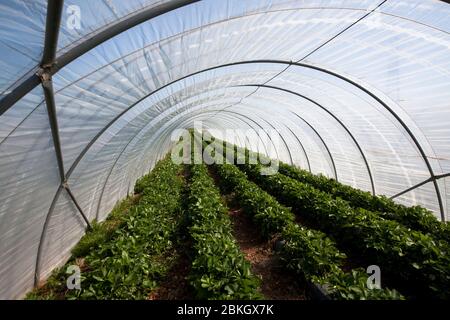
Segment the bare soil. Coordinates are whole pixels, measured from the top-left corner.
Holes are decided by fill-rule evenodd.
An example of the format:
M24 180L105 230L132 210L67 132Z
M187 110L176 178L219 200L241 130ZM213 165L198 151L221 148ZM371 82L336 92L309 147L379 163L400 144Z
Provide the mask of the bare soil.
M258 232L258 228L248 216L243 211L235 199L233 193L223 195L223 200L228 206L233 228L233 234L243 253L251 265L252 273L261 278L261 292L266 299L275 300L306 300L306 286L300 284L301 281L293 274L284 268L273 249L273 241L268 241L262 238ZM215 171L210 167L209 173L214 180L216 185L220 186L220 178Z
M251 264L253 273L262 279L261 288L261 292L266 299L279 300L305 300L305 289L300 286L298 279L291 273L284 269L274 251L273 250L273 242L262 239L259 235L257 228L248 216L246 216L242 209L235 206L228 211L233 225L234 235L245 257Z
M192 292L187 279L190 269L190 260L184 252L180 250L179 256L165 278L160 284L159 287L151 292L148 298L150 300L182 300L184 299L189 300L193 300Z
M188 254L190 247L191 249L192 244L186 236L186 225L183 224L180 228L175 251L173 254L177 255L176 260L163 281L159 285L156 289L151 292L148 298L150 300L190 300L194 299L193 293L187 278L190 272L191 260ZM187 166L183 166L183 169L178 174L186 184L189 174Z

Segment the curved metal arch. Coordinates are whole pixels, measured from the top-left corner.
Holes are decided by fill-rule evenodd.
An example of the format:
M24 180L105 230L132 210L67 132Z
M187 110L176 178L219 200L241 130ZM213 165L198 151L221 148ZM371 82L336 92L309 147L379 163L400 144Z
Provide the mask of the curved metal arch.
M257 123L247 116L247 115L236 112L230 111L229 112L225 111L220 113L225 113L235 114L235 116L225 114L225 116L231 117L231 119L238 119L238 120L243 122L244 123L250 128L254 129L254 127L250 125L247 121L241 118L242 117L248 120L250 120L255 123ZM203 112L199 113L187 118L188 119L176 119L178 120L182 120L181 123L182 126L187 122L195 120L210 113L214 115L218 114L217 113L217 110L206 110ZM263 141L258 131L255 131L260 141L263 142ZM163 129L164 132L173 128L173 126L170 126ZM245 146L246 144L242 144L241 137L238 135L237 137L241 144ZM216 122L212 117L207 117L206 121L210 120ZM263 129L262 129L266 134L267 136L267 132ZM248 137L246 137L247 142L249 142ZM270 136L268 135L268 136L270 140ZM231 120L228 121L232 122ZM157 142L160 143L161 141ZM265 147L264 143L263 146ZM221 115L224 116L223 114Z
M51 74L54 74L62 68L82 55L100 44L133 27L148 20L177 9L199 1L200 0L173 0L168 2L164 2L157 6L148 8L131 15L127 18L116 23L85 40L79 45L71 49L59 57L56 57L56 64L51 65ZM5 112L21 98L40 83L40 79L36 74L32 74L0 101L0 116ZM56 51L56 40L49 39L49 43ZM62 3L62 0L58 1Z
M213 111L209 111L204 113L196 114L181 121L182 122L177 122L170 126L163 129L163 133L159 136L162 136L166 134L168 130L172 130L174 124L184 127L187 122L195 121L198 118L202 116L206 113L209 113ZM225 121L229 123L233 123L232 119L233 120L237 120L236 119L248 125L249 124L239 117L234 117L230 115L224 115L226 116ZM162 143L166 143L164 139L159 139L156 141L156 145L155 149L158 150L161 148L159 147ZM240 135L236 135L237 139L242 145L242 141ZM218 121L214 120L210 120L212 123L216 123ZM258 138L261 139L258 132L257 131ZM143 157L146 152L141 156ZM148 147L144 148L148 150ZM209 118L208 119L207 121L209 121ZM229 118L231 119L226 119ZM176 119L179 120L181 119ZM207 126L206 124L205 127Z
M293 160L292 155L290 149L287 144L286 141L279 131L269 122L265 119L259 116L258 117L265 122L276 131L282 140L288 152L291 164L293 164ZM306 151L303 146L303 145L298 138L288 126L284 124L284 125L291 133L294 136L301 147L305 155L309 170L311 173L311 169L308 156L307 155ZM216 111L216 115L218 113L224 110L218 110L220 111ZM241 86L230 86L233 87L243 87ZM245 99L247 97L244 97L241 101ZM238 105L237 104L230 106L232 107L236 105ZM255 89L255 91L253 93L257 91ZM281 71L282 72L285 70ZM268 82L267 80L266 83Z
M295 113L291 111L291 113L297 117L310 127L313 131L318 137L324 146L330 158L332 164L332 168L334 172L335 178L336 181L340 181L338 179L337 172L335 164L334 159L327 145L321 136L313 126L307 121L302 117Z
M356 87L364 92L370 96L374 99L393 116L402 127L407 133L410 138L411 138L424 161L429 173L432 178L435 176L434 171L421 145L411 130L396 112L390 107L380 98L369 90L363 86L350 79L349 78L335 72L316 66L310 65L303 63L292 63L302 67L309 68L332 75ZM441 194L439 186L435 179L433 179L433 183L435 188L437 198L440 210L441 218L442 221L445 221L445 213Z
M88 151L92 146L106 131L108 129L117 121L129 111L143 101L151 96L168 87L178 82L201 73L210 71L217 68L209 68L198 72L193 73L170 82L163 86L155 90L144 96L125 109L121 112L115 117L92 138L91 140L80 153L74 161L69 169L66 174L67 180L69 178L81 160ZM213 89L218 91L219 89Z
M250 118L241 114L237 113L238 114L242 116L246 119L253 122L254 123L260 128L264 131L264 132L269 138L271 142L275 149L276 151L276 149L271 138L270 137L263 127L260 126L257 122ZM145 154L145 150L149 149L148 148L148 147L152 141L149 141L149 142L145 148L144 147L144 152L141 154L140 159L141 161L144 154ZM250 128L255 128L252 126L246 121L242 119L239 120L243 122ZM257 131L256 130L256 134L257 134L260 141L263 142L262 138L261 137ZM217 110L213 111L211 111L203 112L203 114L215 112L219 111ZM267 154L267 151L264 143L262 143L264 148ZM185 112L188 111L187 109ZM199 116L202 114L198 115Z
M117 163L122 155L125 151L128 146L134 139L145 127L144 127L136 133L128 142L121 151L114 162L109 171L102 189L97 207L96 216L98 218L99 211L101 206L101 203L106 186L111 175ZM247 116L237 112L231 112L229 113L234 113L245 118L245 119L249 120L253 122L257 125L263 130L264 130L257 122ZM249 127L251 127L246 121L241 119L241 121L245 122ZM269 135L268 134L269 139L273 142ZM159 122L163 121L165 119L161 119ZM259 138L261 139L258 133L257 133Z
M329 114L332 118L336 120L339 124L347 133L353 141L362 157L366 167L371 185L373 195L376 195L374 181L367 159L360 145L357 140L351 132L343 122L333 113L325 107L314 100L308 97L293 91L286 89L274 86L261 84L248 84L246 85L237 85L240 87L244 87L248 86L253 87L253 86L271 89L282 91L299 97L309 101L323 110Z
M144 150L146 150L150 144L150 142L153 142L153 140L150 140L144 148ZM163 119L171 115L171 113L170 113L167 115L162 119L157 122L158 123L162 121L163 121ZM244 123L246 123L249 128L254 128L251 126L245 121L241 119ZM140 160L139 162L143 161L142 160L143 154L141 154L139 158ZM182 112L187 112L189 108L188 108ZM261 138L258 133L257 133L260 140L262 141ZM169 109L167 110L169 110L173 108L173 107ZM265 149L265 145L263 143L264 147ZM246 118L250 120L252 119ZM267 134L265 131L264 132ZM266 151L267 153L267 150Z
M254 60L252 61L244 61L225 64L215 66L200 70L176 79L153 91L139 99L121 112L102 128L91 140L84 148L77 157L74 161L69 169L66 173L66 180L68 180L76 167L84 156L92 146L103 134L110 127L118 120L130 110L138 104L149 97L166 88L178 82L193 76L210 71L217 69L224 68L237 65L248 64L275 63L270 60L265 60L261 62L260 60ZM285 61L285 65L291 63Z
M45 236L47 227L57 202L63 190L67 189L62 183L58 188L53 199L48 212L45 219L43 227L43 230L41 234L39 243L38 248L38 252L36 258L35 270L34 275L34 286L38 286L40 279L40 268L41 258L42 246ZM108 178L112 171L112 169L108 176ZM124 148L123 152L126 148ZM67 175L67 179L69 178ZM89 222L87 225L89 226ZM105 184L106 186L106 181ZM98 211L97 214L98 216Z
M297 142L302 150L305 156L307 163L308 167L308 171L311 173L312 173L310 163L309 158L303 145L300 140L299 140L297 136L291 129L291 128L286 125L286 129L287 127L288 129L297 141Z
M98 45L104 41L129 28L140 23L162 14L197 1L198 0L176 0L169 3L164 3L159 6L145 10L128 19L126 19L108 29L85 41L80 45L76 47L57 59L60 67L72 61L77 57ZM434 172L427 158L425 153L417 139L400 117L394 111L375 95L368 90L344 76L337 74L325 69L297 62L290 62L288 64L305 66L314 69L331 74L339 78L352 84L370 95L387 109L396 119L407 132L419 151L424 160L431 177L435 176ZM30 87L32 88L39 84L39 80L35 74L16 88L0 102L0 115L2 114L23 95L30 91ZM445 221L443 204L439 186L434 179L433 182L438 200L441 213L441 219Z
M268 60L261 59L263 60L255 60L241 61L218 65L212 67L197 71L188 75L179 78L172 81L143 97L124 110L107 124L85 147L75 160L66 174L66 178L67 180L80 161L95 142L108 128L138 103L159 91L179 81L198 74L216 69L230 66L246 64L258 64L271 63L287 65L294 65L319 71L340 79L354 86L367 94L380 104L380 105L391 113L412 140L424 161L431 177L435 176L434 172L428 159L421 145L415 136L403 120L381 99L379 97L363 86L348 78L340 74L321 67L310 65L305 63L301 63L290 61L266 59ZM442 199L438 183L434 179L433 182L435 188L441 215L441 220L445 222L445 216ZM59 196L60 192L58 188L54 199ZM0 115L1 115L3 110L0 110ZM45 223L43 232L45 232Z
M263 118L258 115L259 118L266 123L276 131L282 140L285 147L288 152L291 165L293 164L293 160L292 155L288 146L284 138L281 134L270 122ZM226 111L228 110L223 110Z
M126 150L127 148L135 139L142 131L146 129L151 130L152 127L148 128L144 126L134 134L132 138L128 141L122 149L121 151L116 158L109 171L107 175L101 191L96 211L96 219L98 219L99 213L101 206L101 204L106 186L111 175L114 170L115 167L122 155ZM167 117L171 115L173 113L169 113L164 117L162 119L155 123L155 125L163 121Z
M176 9L178 8L195 2L199 0L180 0L168 3L164 3L157 7L145 10L134 16L128 19L126 19L108 29L110 32L103 31L96 36L83 42L84 50L81 45L67 53L68 54L77 52L77 54L73 54L72 60L81 55L83 51L86 52L102 42L133 26L138 24L151 18ZM0 102L0 115L4 113L8 108L20 99L24 95L38 85L40 81L34 74L26 80L17 88L13 89L14 95L12 92ZM430 173L430 177L433 181L437 196L441 213L441 217L442 221L445 221L444 209L438 184L437 184L433 170L420 144L410 130L406 130L418 148L425 162ZM399 117L397 120L402 123L402 126L408 128ZM57 191L53 200L57 197L58 193Z
M277 131L284 144L289 155L290 163L292 165L294 164L292 154L289 147L288 146L286 141L282 134L269 122L267 120L263 119L266 123L270 125L273 129Z
M136 177L137 180L136 174L132 177L134 178L130 178L130 175L128 175L128 180L127 184L128 186L128 190L132 187L133 183L132 180ZM159 146L163 143L164 143L164 140L159 139L156 141L156 145L155 150L160 150ZM227 119L225 120L228 124L229 121L231 124L231 121ZM240 143L241 141L241 140L239 136L237 136L237 137ZM155 162L155 158L151 161L154 163ZM181 123L183 127L184 126L183 123L186 122L185 121ZM169 129L167 128L163 131L167 131ZM238 119L239 121L243 121L239 118ZM151 165L148 167L150 168L153 166ZM145 173L146 169L145 171L144 169L144 175ZM192 119L188 119L189 121ZM197 114L196 116L198 116ZM215 120L214 122L216 122ZM205 127L207 127L206 125ZM139 176L138 174L137 176Z
M270 140L272 145L273 146L275 151L277 154L277 158L279 158L278 152L274 143L272 139L264 127L262 127L259 123L255 121L251 118L245 115L245 118L252 121L253 122L262 130L264 131L264 132ZM219 110L220 113L224 112L228 113L232 113L237 115L244 116L244 115L238 112L229 110ZM266 154L269 154L266 149L264 143L263 143L264 149L265 147ZM274 128L277 132L280 136L280 134L277 129ZM265 120L259 117L262 120L266 122ZM262 142L264 142L261 139L260 139ZM287 148L287 145L286 146Z
M166 114L153 125L153 127L159 123L159 122L164 121L164 119L171 116L174 112L179 111L176 106L180 103L176 103L176 104L165 110L165 112L169 112ZM205 91L194 94L192 97L204 94L206 92ZM184 107L180 109L186 109L186 110L182 112L186 112L189 108L193 108L188 106L184 106ZM140 131L145 130L150 123L144 127L140 129ZM153 139L149 141L144 149L147 149L147 147L153 140ZM217 89L212 89L215 90L219 90L223 88L215 88ZM140 157L141 161L142 159L142 154ZM133 137L133 141L135 138L136 137ZM136 136L137 136L140 134L138 133ZM247 126L249 126L248 124L247 122ZM173 112L170 111L172 110Z
M289 65L295 65L316 70L334 76L355 86L373 98L393 115L394 117L407 132L418 149L427 166L428 170L434 175L434 173L422 148L416 138L412 139L413 134L410 130L397 114L378 97L367 89L344 76L322 68L303 63L298 63L289 61L277 60L252 60L248 61L243 61L214 66L206 69L200 70L175 80L169 83L141 98L110 121L89 143L75 160L73 164L67 173L67 176L71 176L70 175L81 159L97 139L116 121L138 103L159 91L179 81L198 74L216 69L235 65L248 64L254 64L275 63ZM442 200L438 192L440 201L442 206Z
M187 120L183 121L182 122L182 123L205 115L205 114L210 113L217 114L217 110L206 110L205 112L198 114L195 115ZM267 134L267 133L264 128L263 128L256 122L250 118L245 115L238 113L238 115L245 117L245 119L249 120L253 122L258 126ZM142 160L143 157L146 153L146 151L149 147L153 141L154 140L150 140L147 144L147 146L142 150L144 150L141 154L140 159ZM246 123L249 128L255 128L252 126L246 121L238 117L239 120L245 123ZM170 126L163 129L164 132L172 128L172 126ZM261 137L257 131L256 130L256 134L257 134L260 141L262 141ZM273 145L273 142L270 137L269 134L268 136L272 143ZM235 112L229 111L228 113L237 113ZM157 130L161 130L163 128L161 128ZM264 143L263 146L265 147Z
M315 69L319 71L324 71L325 70L318 67L305 64L301 63L297 63L285 61L271 60L254 60L252 61L246 61L227 64L216 66L195 72L175 80L154 91L143 97L126 109L124 110L107 124L90 142L83 150L80 154L75 160L72 166L68 171L66 176L69 177L74 169L77 165L81 159L96 140L116 121L128 111L141 101L147 98L151 95L176 82L198 74L204 72L227 66L243 64L250 63L277 63L297 65L303 67ZM330 72L326 70L328 74L337 75L337 74ZM364 92L368 93L369 91L365 88ZM346 78L341 78L342 76L338 77L342 79L348 79ZM379 98L378 102L382 100Z
M192 117L185 120L181 122L181 125L187 121L192 121L192 120L197 118L203 116L208 113L212 113L215 115L218 113L217 110L211 110L203 113L197 114ZM236 113L241 116L245 116L246 119L251 119L246 116L242 114L229 110L219 110L219 112L232 113L236 114ZM167 130L173 129L171 128L174 126L169 126L162 131L167 132ZM157 142L157 146L162 143L162 141L158 141L160 142ZM265 119L261 118L263 120L270 125ZM281 135L276 128L274 128L280 135L281 137ZM206 119L214 119L210 117L209 117ZM258 132L257 133L260 139L261 141L261 139ZM241 118L240 120L245 122L247 122L243 120ZM289 128L288 128L289 130L291 129ZM158 148L159 147L155 148L158 149ZM129 181L128 185L130 183ZM287 145L286 146L288 149Z
M423 159L431 177L433 178L435 176L434 171L421 145L411 130L397 113L390 107L380 98L375 94L366 88L362 85L357 83L349 78L336 72L327 69L312 65L304 63L288 61L278 60L253 60L247 62L252 63L278 63L288 65L294 65L315 70L321 72L325 73L340 79L354 86L370 96L376 101L393 116L396 120L406 132L413 142L422 158ZM443 205L442 197L440 191L439 185L435 179L431 181L433 181L440 210L441 218L442 221L445 221L445 213Z
M97 34L92 35L92 33L87 35L92 37L86 39L79 45L71 49L57 58L57 64L53 65L51 69L51 74L55 74L59 70L85 53L111 38L134 27L139 24L163 14L168 13L177 9L199 1L201 0L172 0L172 1L160 4L160 5L129 14L129 18L123 19L107 28L105 28ZM0 116L6 111L22 97L36 87L40 82L39 78L34 73L24 80L6 96L0 102ZM384 12L377 12L381 14L393 16L397 18L406 20L432 28L436 28L420 22ZM319 49L325 45L355 24L363 19L359 18L349 26L320 46ZM385 0L367 14L361 18L364 18L374 11L386 1ZM29 71L37 70L38 66ZM354 10L359 10L363 11L365 9L351 9ZM448 0L440 0L438 1L448 2ZM295 8L298 10L308 8ZM438 28L438 31L446 32ZM296 62L304 60L304 57Z
M207 111L196 115L182 122L183 123L187 121L191 121L196 118L203 116L208 113L213 113L213 115L215 115L220 112L225 113L231 113L236 114L236 113L241 116L245 116L246 119L251 120L253 120L252 119L242 114L229 110L207 110ZM164 129L164 133L165 132L173 127L171 126L168 127ZM256 124L263 130L267 135L267 133L264 128L262 128L257 122ZM244 122L251 128L252 128L245 120L239 119ZM262 141L260 136L258 132L257 131L258 138ZM278 130L275 128L273 129L277 131L281 137L281 135ZM261 120L263 120L269 124L270 125L265 119L261 118ZM144 151L140 158L146 153ZM148 146L143 149L148 150ZM213 119L210 117L206 118L209 119ZM270 140L270 136L268 136L269 138ZM286 144L286 148L288 148L287 146ZM308 159L307 157L307 161L309 161ZM157 142L160 143L162 142Z
M213 112L208 110L208 112L197 114L193 116L183 120L179 123L178 123L181 127L185 127L187 123L194 121L194 122L199 118L200 118L206 114ZM233 124L237 120L247 124L248 125L246 121L245 121L239 117L234 116L226 114L223 114L220 120L229 123ZM213 124L217 125L217 121L214 119L208 118L203 121L207 122L203 124L207 129L212 127L207 123L211 122ZM167 145L167 141L164 139L159 139L155 145L155 149L159 150L161 145ZM242 146L246 144L242 144L241 135L236 135L236 139ZM171 126L164 129L164 134L166 134L168 130L172 130L173 126ZM261 138L258 132L256 132L257 136L261 141ZM245 137L246 141L249 141L247 136Z
M327 145L321 136L317 131L311 124L301 117L295 113L291 112L292 113L299 118L310 127L313 131L318 137L324 146L327 152L332 163L332 168L334 172L336 181L338 181L337 172L334 160L332 155ZM211 111L209 112L214 112L215 115L219 112L235 112L228 110L220 110L218 111ZM274 128L278 133L281 137L281 135L276 128ZM263 120L267 123L268 123L264 118ZM260 128L265 131L261 126ZM285 146L289 149L287 145ZM273 140L272 143L273 145Z
M102 188L99 199L96 211L96 219L98 220L99 213L104 192L106 187L107 182L116 164L129 145L135 140L137 136L145 130L149 130L159 123L163 121L168 117L172 115L174 112L179 111L177 106L181 103L180 102L173 105L169 108L163 112L169 112L165 115L152 126L148 128L147 127L151 122L148 123L138 130L136 132L131 138L125 145L119 154L115 161L111 167L111 169L106 176L105 183ZM205 91L192 95L190 98L203 94L208 91ZM190 108L186 105L187 110ZM220 89L215 90L221 90Z

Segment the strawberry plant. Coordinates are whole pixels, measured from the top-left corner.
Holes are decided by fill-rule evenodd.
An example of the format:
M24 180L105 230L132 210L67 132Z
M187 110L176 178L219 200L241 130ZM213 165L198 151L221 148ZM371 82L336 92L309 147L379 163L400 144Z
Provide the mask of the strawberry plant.
M389 273L397 275L407 281L414 281L419 294L443 298L448 297L448 288L450 284L450 260L444 246L440 248L430 236L408 229L395 221L389 221L370 211L360 209L356 210L345 201L339 198L335 199L330 195L282 174L276 174L269 176L260 175L260 165L242 165L241 167L246 173L266 190L279 199L285 204L295 208L322 230L333 236L348 248L369 260L374 261Z
M354 269L349 273L344 273L338 269L336 272L329 273L326 277L314 277L313 282L326 286L328 294L334 299L349 300L402 300L405 298L395 290L392 290L387 288L379 289L375 288L369 289L367 286L367 275L363 269L357 268L359 269Z
M259 227L264 237L266 237L282 231L286 224L294 221L295 217L288 209L282 206L272 197L265 192L264 192L255 184L247 180L245 174L239 171L234 165L226 164L222 165L216 165L217 171L227 186L232 187L237 199L241 205L245 212L249 212L253 213L253 220Z
M447 224L439 222L433 214L428 210L422 207L418 206L407 207L396 203L392 200L384 196L374 196L368 192L362 191L340 183L333 179L320 175L315 175L295 167L280 162L279 169L280 173L299 181L306 183L320 190L328 193L335 198L341 198L348 201L353 207L366 209L377 213L385 219L394 220L412 229L426 233L437 240L442 240L448 243L450 242L450 229Z
M251 274L250 263L246 261L232 235L231 223L227 214L227 210L213 181L209 175L205 165L191 165L190 169L191 175L188 196L188 206L190 225L189 229L193 240L193 247L195 254L191 269L190 282L196 291L197 298L204 299L257 299L262 297L258 291L259 279Z
M132 208L129 214L123 218L123 226L115 231L111 241L100 244L98 248L87 255L85 259L87 270L82 273L82 290L71 290L66 297L70 299L144 299L165 275L175 257L170 253L173 248L173 239L176 235L179 226L181 211L181 192L183 188L183 182L179 175L181 167L172 163L167 157L164 161L160 162L148 176L141 180L141 187L142 197L138 205ZM170 198L166 195L170 193Z
M280 253L284 265L308 280L325 282L329 287L333 288L332 297L336 299L400 299L404 298L396 291L386 289L380 290L370 290L366 287L362 287L358 281L350 282L351 277L343 272L341 268L345 255L336 248L334 242L323 233L319 231L307 229L294 224L294 216L289 209L281 205L272 197L254 183L249 181L244 173L239 170L236 166L228 164L214 166L217 172L223 181L222 185L229 191L233 191L238 201L242 206L245 213L251 216L258 227L263 236L268 237L281 233L281 238L285 243ZM368 276L359 270L351 274L359 275L359 279ZM338 285L346 281L349 288L343 288Z

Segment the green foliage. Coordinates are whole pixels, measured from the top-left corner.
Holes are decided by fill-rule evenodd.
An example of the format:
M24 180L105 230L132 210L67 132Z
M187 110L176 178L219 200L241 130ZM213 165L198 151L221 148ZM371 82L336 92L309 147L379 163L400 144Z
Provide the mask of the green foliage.
M115 231L111 241L100 244L97 250L91 252L85 259L90 271L82 273L82 291L72 290L69 294L69 298L93 299L145 299L151 290L155 288L158 282L167 272L173 261L173 255L169 254L173 247L173 239L178 230L181 213L181 195L183 187L183 182L179 174L181 167L172 163L169 157L158 164L150 174L140 181L140 191L142 195L139 204L131 209L129 214L123 217L123 226Z
M285 263L288 268L301 273L309 280L316 276L322 276L340 269L341 266L346 256L337 249L334 242L323 233L318 231L307 229L291 223L282 233L282 237L286 242L281 251L281 255Z
M233 237L231 224L227 214L227 210L221 200L220 194L215 186L204 165L191 165L191 181L189 189L188 204L190 223L190 233L193 239L195 255L192 265L190 277L190 283L195 288L198 299L257 299L262 297L257 291L260 280L250 273L250 264L245 259Z
M244 173L239 170L236 166L228 164L216 166L218 173L225 182L223 185L231 187L234 192L237 199L246 213L250 213L254 221L259 227L264 237L268 237L283 230L287 223L294 221L295 217L287 208L282 206L272 197L261 189L255 184L249 181Z
M96 221L91 222L92 229L87 232L80 240L76 246L71 250L72 258L77 258L86 256L90 251L96 248L100 245L110 240L114 233L114 231L122 225L124 221L123 217L128 213L130 208L137 202L138 197L128 197L117 204L104 222L99 223Z
M370 289L367 285L367 280L368 276L363 269L354 269L347 273L343 272L341 268L345 255L337 250L333 241L326 237L326 235L318 231L308 230L297 225L289 225L282 234L287 244L282 249L281 255L288 268L304 275L307 280L324 285L332 299L347 300L396 300L405 298L397 291L386 288L380 289Z
M285 243L281 250L280 255L285 266L304 277L311 282L319 279L331 286L338 288L331 296L336 299L399 299L403 297L396 291L385 289L377 291L377 296L366 287L360 288L350 282L348 289L337 286L349 280L349 275L342 272L341 268L345 255L338 250L333 241L320 231L306 229L295 224L293 213L287 208L281 205L272 197L254 183L247 180L245 173L241 172L236 166L228 164L214 166L222 181L222 186L229 191L233 191L236 198L243 208L246 214L250 215L264 237L269 237L282 232L280 237ZM360 295L357 294L360 289Z
M33 290L26 295L25 300L59 300L64 299L65 294L67 290L66 285L67 274L65 273L65 269L64 267L58 268L53 271L50 276L47 280L44 286L42 286ZM74 263L72 260L72 264Z
M145 175L137 180L135 184L134 191L135 194L139 194L143 192L144 188L149 184L148 179L149 181L149 175Z
M81 260L81 290L66 290L66 283L67 275L64 267L54 271L44 287L35 290L26 297L30 299L145 299L151 290L157 287L159 281L166 275L174 260L176 252L173 251L173 240L179 228L181 212L181 194L184 187L183 181L179 174L182 167L172 163L169 157L158 163L150 174L139 180L139 192L143 194L136 205L136 197L127 199L116 206L107 220L101 224L94 222L92 230L87 233L72 251L73 257L67 264L74 264ZM85 259L74 259L84 255Z
M101 245L110 241L116 229L120 228L124 221L124 217L129 211L132 206L138 201L138 196L128 197L120 202L115 206L106 220L100 223L93 221L91 223L92 229L88 231L71 251L72 255L66 265L76 264L79 259L86 256L92 251L96 249ZM37 300L46 299L44 300L64 299L67 291L66 282L68 275L65 273L66 267L63 266L54 270L43 286L28 293L25 299L33 300Z
M333 299L348 300L402 300L405 298L395 290L392 290L387 288L379 289L375 288L369 289L367 285L367 273L365 273L363 269L354 269L349 273L343 273L342 271L338 270L327 275L327 277L315 277L312 281L326 286L329 293Z
M415 287L423 289L422 295L448 299L450 283L450 262L447 247L438 245L430 236L407 228L395 221L386 220L374 213L363 209L355 209L342 199L336 198L309 185L280 174L265 176L259 174L260 170L259 165L242 165L243 170L266 190L285 204L295 208L316 225L323 231L333 236L348 248L369 260L374 261L389 273L397 275L407 281L413 281Z
M374 196L368 192L362 191L340 183L333 179L328 178L322 175L314 175L304 170L282 163L279 164L279 172L298 181L306 183L324 192L327 192L335 198L341 198L348 201L353 207L366 209L377 213L385 219L394 220L411 229L427 233L435 239L450 242L450 230L447 225L438 221L431 211L419 206L407 207L396 203L392 200L384 196Z

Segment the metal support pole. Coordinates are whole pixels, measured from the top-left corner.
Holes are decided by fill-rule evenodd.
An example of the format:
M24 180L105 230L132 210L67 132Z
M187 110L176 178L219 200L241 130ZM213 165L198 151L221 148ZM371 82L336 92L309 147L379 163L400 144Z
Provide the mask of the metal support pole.
M82 209L75 198L68 184L64 182L63 186L64 188L67 192L73 202L81 215L86 223L87 227L88 230L92 229L91 225L90 225L89 221L84 213Z
M48 0L47 10L46 25L45 42L42 60L41 61L41 67L46 68L51 68L55 62L56 53L59 33L60 26L64 0Z
M253 86L260 87L277 90L291 94L297 96L306 100L312 103L320 108L330 115L333 119L337 121L341 127L345 130L352 140L356 146L365 164L368 174L371 185L372 193L374 195L376 195L375 188L374 180L371 171L368 161L360 145L357 140L351 132L339 118L333 113L325 107L314 100L308 97L293 91L279 87L269 85L257 84L247 84L245 85L239 85L236 87L242 87Z
M300 140L297 136L292 130L292 129L287 126L286 126L291 133L294 138L296 139L298 144L302 150L305 156L308 167L308 170L311 174L312 172L311 167L308 155L307 154L306 150Z
M50 218L60 194L63 188L67 191L71 199L77 208L90 230L91 226L83 211L76 200L67 183L66 178L58 125L56 108L51 69L55 66L55 60L60 26L63 6L63 0L48 0L46 24L45 43L40 68L36 74L41 83L43 88L52 137L60 176L60 185L57 191L47 214L41 235L37 253L35 268L35 286L37 286L39 281L39 269L43 242Z
M437 175L429 178L408 188L390 197L390 199L392 199L396 198L417 188L430 182L438 180L442 178L449 177L450 175L450 173L446 173L446 174Z
M42 249L44 241L45 235L45 231L47 230L49 222L50 222L50 216L51 215L47 214L43 227L40 238L38 246L36 260L35 264L34 279L34 285L36 288L39 284L40 278L40 269L42 254ZM49 209L49 213L53 211L55 207L60 195L63 188L62 184L60 184L53 199Z
M301 120L310 127L313 131L318 137L324 146L330 158L332 164L332 168L334 171L335 179L338 183L339 180L338 179L336 166L332 155L327 145L324 140L315 128L308 122L302 117L297 114L293 112L290 112L294 115Z
M116 35L121 33L141 23L166 13L199 1L200 0L172 0L145 9L129 16L95 34L89 38L85 39L81 44L74 47L56 59L56 63L51 63L51 74L55 74L59 70L80 56ZM39 78L32 74L0 101L0 116L25 95L33 89L39 84ZM49 0L48 15L52 15L56 20L58 17L57 5L62 7L63 0ZM46 60L51 56L51 50L56 47L57 36L55 38L46 35L49 39L48 54L44 49L44 56ZM47 17L47 21L46 34L53 28L59 27L59 23L55 24Z
M53 141L54 146L58 165L61 182L62 185L65 181L65 173L62 153L59 132L58 122L57 120L55 102L53 88L51 74L44 72L39 75L41 80L44 93L47 110L50 124Z

